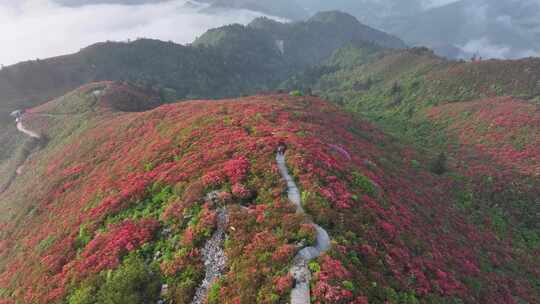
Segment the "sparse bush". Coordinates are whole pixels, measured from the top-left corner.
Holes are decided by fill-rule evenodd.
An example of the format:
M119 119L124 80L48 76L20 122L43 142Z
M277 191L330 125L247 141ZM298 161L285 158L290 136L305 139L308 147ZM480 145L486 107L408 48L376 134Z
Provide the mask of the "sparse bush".
M305 95L299 90L295 90L290 92L290 96L296 97L300 97Z
M208 304L216 304L221 303L220 301L220 297L221 281L216 281L211 287L208 292L208 294L207 298Z
M447 172L447 158L445 153L440 153L431 166L431 172L438 175L441 175Z
M371 180L357 171L353 171L353 182L355 186L361 188L364 194L373 195L375 192L375 188Z
M93 304L97 303L97 299L96 294L98 287L90 281L86 281L68 297L68 304Z
M399 82L395 81L392 85L391 89L390 90L391 95L395 95L400 93L402 90L402 88Z

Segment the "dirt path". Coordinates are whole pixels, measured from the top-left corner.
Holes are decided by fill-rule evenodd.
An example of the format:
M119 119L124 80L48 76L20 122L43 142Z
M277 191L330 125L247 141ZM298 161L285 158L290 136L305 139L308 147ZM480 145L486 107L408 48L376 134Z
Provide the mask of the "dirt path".
M223 243L225 239L225 233L228 223L228 214L226 209L223 207L218 210L218 226L212 237L208 240L203 249L202 252L205 268L205 277L203 281L196 291L192 304L201 304L205 302L209 290L212 285L222 274L226 265L226 256L223 247Z
M39 134L24 127L22 123L22 117L19 117L16 121L16 128L21 132L25 134L30 137L31 143L27 144L30 145L22 149L22 155L21 159L17 160L16 167L15 171L11 175L6 182L2 185L0 185L0 195L7 190L13 182L17 176L22 174L24 170L24 164L34 148L39 145L42 138Z
M308 263L330 249L330 239L328 233L321 227L314 223L312 223L315 228L317 233L315 246L306 247L299 251L295 257L290 272L296 282L291 293L291 304L310 304L310 286L311 274L308 267ZM287 185L288 198L296 207L296 213L305 213L301 205L301 199L300 192L293 179L289 174L287 168L284 154L278 153L276 159L278 167L283 179L286 181Z
M23 124L22 125L22 121L18 121L17 124L17 128L20 132L24 133L29 136L33 138L39 139L42 137L37 133L35 132L25 128Z

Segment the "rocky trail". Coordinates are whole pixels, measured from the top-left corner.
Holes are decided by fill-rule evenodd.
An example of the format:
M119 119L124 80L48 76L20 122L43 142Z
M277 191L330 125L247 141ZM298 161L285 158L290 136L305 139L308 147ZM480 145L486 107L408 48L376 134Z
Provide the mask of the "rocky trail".
M319 256L330 248L330 239L328 233L321 227L314 223L312 223L316 230L316 242L315 246L311 246L301 249L295 257L290 272L293 277L295 282L291 295L291 304L310 304L310 286L311 274L308 267L308 263ZM287 182L287 188L288 198L296 207L296 212L304 214L304 210L301 205L301 199L300 192L293 179L289 174L286 164L285 153L278 153L276 157L277 164L282 177Z
M228 214L226 208L222 207L218 209L218 225L217 229L208 241L202 251L205 269L205 277L196 291L195 295L191 303L194 304L200 304L205 303L209 290L212 285L222 274L226 265L226 256L223 248L223 244L225 240L225 233L228 223Z

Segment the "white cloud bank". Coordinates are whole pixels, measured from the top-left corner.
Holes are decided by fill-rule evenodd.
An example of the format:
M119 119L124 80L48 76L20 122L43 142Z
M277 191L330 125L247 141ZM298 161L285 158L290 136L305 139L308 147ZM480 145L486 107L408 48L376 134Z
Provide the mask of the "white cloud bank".
M421 0L421 3L425 9L427 9L441 6L445 5L459 1L460 0Z
M528 57L539 57L540 53L533 50L514 50L509 46L496 44L491 42L487 37L483 37L483 38L471 40L464 45L460 46L461 50L467 54L463 59L468 59L470 54L476 54L484 58L489 59L516 59Z
M108 40L121 41L142 37L159 39L167 41L171 40L180 43L190 43L198 36L210 28L232 23L247 23L261 14L245 10L234 10L210 15L200 12L200 7L185 6L188 1L182 0L175 0L161 3L138 5L115 5L109 4L84 6L73 8L61 6L49 0L0 0L0 64L7 65L26 60L51 57L75 52L84 47L94 43Z

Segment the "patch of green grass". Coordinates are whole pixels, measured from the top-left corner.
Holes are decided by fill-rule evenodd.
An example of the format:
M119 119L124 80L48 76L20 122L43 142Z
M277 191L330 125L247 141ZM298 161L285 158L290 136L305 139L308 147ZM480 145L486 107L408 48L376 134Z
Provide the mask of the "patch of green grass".
M53 244L56 239L57 238L53 235L52 235L48 237L39 242L36 249L39 253L43 253L44 252Z
M218 280L211 286L208 292L207 300L208 304L217 304L221 303L220 293L221 285L221 280Z
M376 190L374 185L372 181L368 178L360 173L356 171L353 171L352 176L353 174L353 183L355 187L360 188L362 192L368 195L374 195Z
M173 188L170 186L161 187L159 184L155 184L148 189L149 195L147 198L133 204L116 215L107 218L106 224L116 223L126 219L159 218L159 216L163 211L167 203L172 200L179 199L173 192Z

